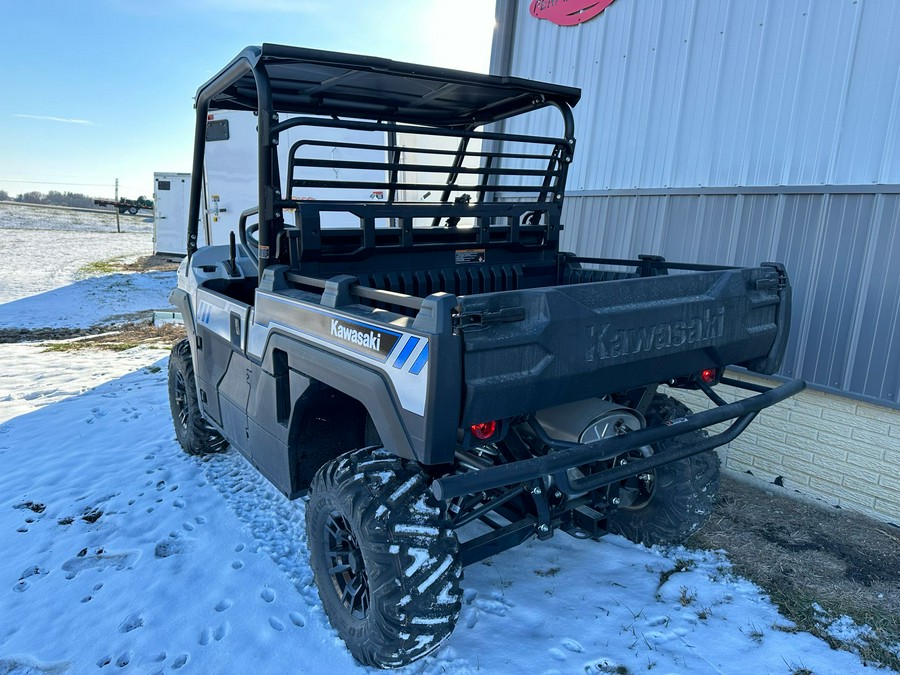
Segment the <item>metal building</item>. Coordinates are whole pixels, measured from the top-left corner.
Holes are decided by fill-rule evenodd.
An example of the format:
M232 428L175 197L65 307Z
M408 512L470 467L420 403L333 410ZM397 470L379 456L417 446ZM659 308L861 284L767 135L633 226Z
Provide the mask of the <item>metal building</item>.
M893 0L616 0L598 16L577 26L559 26L531 15L528 1L498 0L498 21L491 66L493 72L582 87L584 95L575 112L578 142L575 162L569 174L563 248L586 256L633 257L641 253L662 254L669 260L746 265L772 260L785 262L794 286L794 323L783 375L806 378L812 385L897 409L900 390L900 3ZM547 119L537 118L523 124L540 127ZM506 131L523 130L511 122ZM545 5L568 0L542 0Z

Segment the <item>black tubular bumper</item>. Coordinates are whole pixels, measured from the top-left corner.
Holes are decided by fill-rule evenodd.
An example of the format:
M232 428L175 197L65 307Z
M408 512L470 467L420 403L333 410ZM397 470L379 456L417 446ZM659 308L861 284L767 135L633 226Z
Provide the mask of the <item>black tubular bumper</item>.
M760 411L801 391L807 386L803 380L791 380L777 387L767 388L731 379L723 379L722 383L748 390L761 392L754 396L670 421L665 424L586 444L573 446L533 458L437 479L432 483L432 490L436 497L443 500L536 479L548 475L553 476L560 490L569 495L579 495L659 467L726 444L741 434ZM635 449L663 441L733 419L728 429L696 443L680 446L664 453L637 460L599 472L572 479L566 474L569 469L599 461L608 460Z

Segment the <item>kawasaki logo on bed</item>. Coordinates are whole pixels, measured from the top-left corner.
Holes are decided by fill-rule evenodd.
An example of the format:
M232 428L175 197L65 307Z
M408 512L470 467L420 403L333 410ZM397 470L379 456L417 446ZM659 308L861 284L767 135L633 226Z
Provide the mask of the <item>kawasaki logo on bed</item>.
M355 328L350 328L335 318L331 322L330 334L333 336L362 347L380 352L382 338L382 334L373 330L361 331Z
M401 336L397 333L385 330L379 327L353 321L314 311L309 313L308 318L303 328L329 340L334 343L346 347L363 354L375 357L382 361L386 360Z
M680 348L710 341L723 336L725 307L718 307L714 309L707 309L699 316L683 321L664 322L636 328L616 329L607 324L587 327L589 340L586 357L586 361L614 359L642 353Z

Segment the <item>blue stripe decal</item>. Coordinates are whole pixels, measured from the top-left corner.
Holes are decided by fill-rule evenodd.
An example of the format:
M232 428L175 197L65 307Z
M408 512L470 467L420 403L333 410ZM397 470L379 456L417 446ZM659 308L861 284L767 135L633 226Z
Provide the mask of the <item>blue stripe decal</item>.
M420 353L410 369L410 373L414 375L419 375L427 363L428 357L428 345L427 343Z
M418 337L410 337L403 349L397 358L393 365L394 368L401 369L406 363L410 355L418 344L420 340Z

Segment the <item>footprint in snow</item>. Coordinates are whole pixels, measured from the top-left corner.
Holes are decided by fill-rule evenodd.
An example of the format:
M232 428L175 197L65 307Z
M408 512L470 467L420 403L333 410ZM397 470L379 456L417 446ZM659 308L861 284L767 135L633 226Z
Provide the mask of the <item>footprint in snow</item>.
M75 557L65 561L61 566L63 570L67 572L66 578L71 579L81 572L87 569L97 569L101 570L111 567L117 570L121 570L132 567L140 556L141 552L138 550L113 553L107 552L102 548L97 548L93 550L82 549Z
M12 590L16 592L22 592L28 589L31 584L27 579L36 580L48 574L49 570L35 565L27 568L22 572L18 581Z
M216 604L214 608L216 612L220 613L225 611L229 609L233 605L233 601L228 598L221 600Z
M190 548L190 544L188 540L174 538L170 536L170 538L158 543L155 548L155 557L159 559L167 558L174 555L179 555L187 553Z
M116 659L116 666L120 668L124 668L129 665L133 658L133 652L126 650Z
M465 624L468 629L474 629L478 622L478 610L474 608L465 610Z
M118 629L120 633L128 633L144 625L144 618L138 613L134 613L130 615L120 624Z
M490 598L478 598L474 600L473 604L480 611L500 617L505 617L509 612L513 605L509 602L498 592L492 592Z
M301 628L305 626L306 621L302 614L295 611L289 612L289 617L292 623L296 626Z
M275 592L270 588L264 588L260 594L260 596L265 602L270 603L274 601L276 596Z
M236 570L240 570L244 565L243 561L238 560L231 562L231 567Z
M584 648L575 640L570 638L562 639L562 646L567 650L574 653L584 653Z
M555 648L549 648L548 652L551 657L558 661L565 661L567 658L567 654L561 649L553 647Z
M173 670L178 670L188 663L189 659L189 654L185 653L180 655L173 661L172 666Z
M280 620L275 617L270 617L269 622L270 626L275 630L280 632L285 630L285 626Z
M230 625L228 621L226 621L219 626L213 631L212 636L215 641L220 641L226 637L230 632Z

